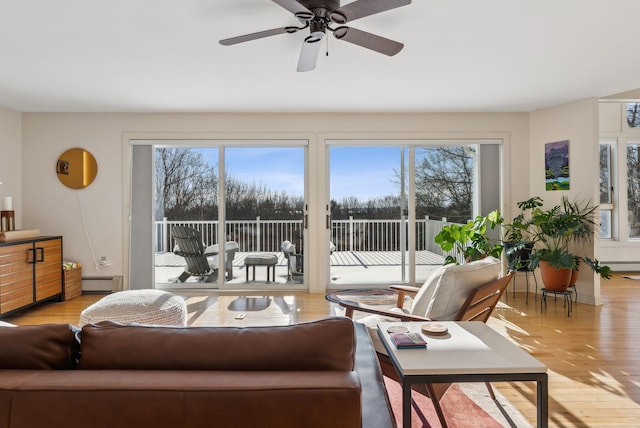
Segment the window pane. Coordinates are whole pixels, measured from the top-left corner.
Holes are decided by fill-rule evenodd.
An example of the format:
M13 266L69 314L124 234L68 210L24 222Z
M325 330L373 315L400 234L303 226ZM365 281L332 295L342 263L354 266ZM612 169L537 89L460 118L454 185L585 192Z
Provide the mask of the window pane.
M464 256L454 250L446 254L433 239L447 223L467 223L473 216L474 209L475 169L477 153L477 146L441 146L439 147L424 147L416 148L415 160L416 218L424 221L424 231L418 230L416 246L417 251L426 250L442 256L454 256L461 264L464 260Z
M612 204L611 168L611 158L612 148L611 144L605 143L600 143L600 177L599 181L600 195L600 204Z
M242 285L245 281L263 283L296 284L304 282L304 239L303 228L304 206L304 147L248 147L243 146L225 148L225 228L227 239L237 242L241 251L246 253L259 252L273 256L282 253L282 257L273 268L272 278L267 277L269 270L260 259L244 260L244 269L232 285ZM256 268L252 261L258 261Z
M606 210L600 209L600 239L612 239L611 226L611 221L612 215L611 210Z
M640 238L640 143L631 143L627 145L627 183L628 208L629 238Z
M627 127L640 127L640 103L627 103Z
M406 281L406 273L403 268L406 264L406 208L406 190L401 189L401 173L404 169L403 160L406 149L400 146L332 146L330 150L331 248L335 247L336 253L332 256L330 271L332 285L372 283L401 283Z
M441 147L425 147L416 149L416 215L419 219L426 215L439 219L444 217L450 222L465 223L473 217L474 177L474 167L476 156L476 146L443 146Z

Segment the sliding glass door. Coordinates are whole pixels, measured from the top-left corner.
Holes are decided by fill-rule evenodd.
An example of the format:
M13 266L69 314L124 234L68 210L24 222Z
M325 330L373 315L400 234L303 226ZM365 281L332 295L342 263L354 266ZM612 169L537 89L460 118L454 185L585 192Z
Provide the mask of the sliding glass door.
M132 140L131 226L130 277L132 287L155 283L157 288L213 288L233 290L317 290L364 287L387 287L390 283L422 284L433 270L442 264L445 254L435 245L434 237L446 222L464 222L476 215L500 208L500 140L317 140L322 146L310 145L308 140L269 140ZM203 271L192 270L174 232L180 227L194 230L202 252ZM309 155L316 161L310 165Z
M329 248L333 251L329 261L330 288L349 288L365 286L385 286L396 283L422 284L435 269L443 264L446 255L433 239L444 225L451 223L465 223L476 215L500 208L500 140L327 140L330 213L326 226L330 231Z
M331 253L330 274L331 285L335 287L406 281L407 205L407 190L404 176L407 148L400 146L337 146L330 146L330 184L331 240L328 244Z
M153 232L154 249L153 276L157 288L209 288L232 289L238 288L271 289L282 287L304 289L304 269L303 244L305 236L305 173L306 141L263 141L173 140L169 141L154 141L152 154ZM132 230L132 240L141 233L137 230Z
M238 262L243 266L228 285L280 285L289 287L304 284L304 219L306 206L305 201L305 147L241 147L225 148L225 184L224 188L225 212L225 234L227 240L238 244L240 251ZM276 264L269 267L268 257L272 258Z

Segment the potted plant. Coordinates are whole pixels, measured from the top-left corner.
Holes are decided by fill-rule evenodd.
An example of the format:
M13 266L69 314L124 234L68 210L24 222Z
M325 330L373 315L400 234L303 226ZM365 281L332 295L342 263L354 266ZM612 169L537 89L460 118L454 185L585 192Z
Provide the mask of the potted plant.
M471 261L478 260L487 256L500 257L503 250L502 242L490 239L486 234L487 228L494 229L498 225L502 224L503 218L498 210L494 210L485 216L477 216L465 224L453 224L443 227L433 240L446 252L454 250L456 255L461 254L465 261ZM453 255L447 255L443 264L458 263L457 258Z
M538 206L531 208L531 215L527 229L531 240L534 244L530 258L530 268L540 266L542 278L546 288L553 291L563 291L569 286L572 274L583 262L604 279L610 279L612 270L607 266L601 265L598 260L572 252L576 245L590 243L593 238L596 228L595 212L597 207L587 203L571 202L564 196L560 204L546 210Z
M504 235L503 243L505 250L505 254L508 265L511 270L516 270L521 271L532 270L530 263L530 255L533 249L534 243L534 237L531 230L532 222L532 211L544 205L541 197L535 196L524 201L516 203L521 212L514 218L512 222L503 225Z

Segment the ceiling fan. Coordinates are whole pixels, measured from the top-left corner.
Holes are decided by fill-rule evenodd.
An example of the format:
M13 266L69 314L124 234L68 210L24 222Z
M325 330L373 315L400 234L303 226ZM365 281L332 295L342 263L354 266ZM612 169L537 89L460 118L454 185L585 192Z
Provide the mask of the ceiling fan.
M328 30L333 32L335 38L390 56L395 55L403 48L403 44L380 36L343 25L354 20L389 10L410 4L412 0L356 0L340 8L340 0L271 0L290 12L301 22L302 26L287 26L220 40L220 44L227 46L280 34L290 34L309 28L311 34L304 39L297 67L297 71L301 72L315 69L320 47L320 43ZM338 25L334 28L330 25Z

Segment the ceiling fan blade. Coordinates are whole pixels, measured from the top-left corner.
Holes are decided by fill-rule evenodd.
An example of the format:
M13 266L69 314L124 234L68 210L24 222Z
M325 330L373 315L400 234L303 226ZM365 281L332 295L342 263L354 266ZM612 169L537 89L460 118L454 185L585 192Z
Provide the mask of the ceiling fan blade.
M286 9L300 19L305 20L310 20L314 17L314 13L304 6L295 0L271 0L282 7Z
M321 45L323 32L318 35L313 33L306 38L303 42L298 64L297 71L300 72L309 71L315 69Z
M344 24L351 21L382 12L411 4L411 0L357 0L333 11L330 16L332 21L338 24Z
M371 50L390 56L397 54L404 46L403 44L383 37L360 30L349 27L342 26L334 29L334 35L337 39L346 41Z
M287 27L272 29L230 38L218 41L221 45L227 46L245 42L258 39L285 33L295 33L300 29L297 27L291 27Z

